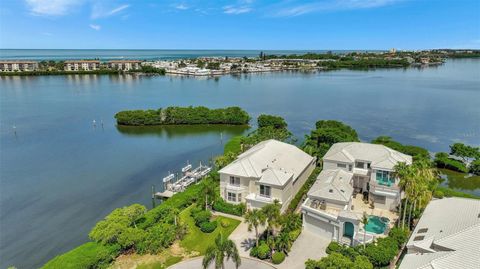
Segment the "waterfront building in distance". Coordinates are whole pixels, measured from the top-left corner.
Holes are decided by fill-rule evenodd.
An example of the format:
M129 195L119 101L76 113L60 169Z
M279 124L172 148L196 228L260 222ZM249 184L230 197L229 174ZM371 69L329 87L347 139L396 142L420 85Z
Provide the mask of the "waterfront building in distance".
M34 61L0 61L0 72L17 72L30 71L34 71L38 69L38 62Z
M261 142L238 156L236 160L219 171L220 177L220 195L228 202L233 204L246 203L248 209L256 208L260 208L277 200L280 202L282 213L287 207L291 200L303 185L314 169L316 164L316 158L309 155L293 145L271 139Z
M100 61L98 60L70 60L64 62L64 70L67 71L92 71L100 69Z
M108 68L115 70L128 71L133 70L137 70L141 69L141 65L142 61L138 60L112 60L107 63Z
M323 157L323 170L307 194L307 198L302 205L303 225L305 229L335 241L354 246L364 243L364 230L365 232L365 243L371 242L377 237L385 236L397 217L394 211L400 202L401 195L399 185L399 179L393 175L394 166L401 162L412 165L412 157L391 149L383 145L355 142L335 143ZM364 212L368 214L370 225L361 228L361 222Z
M480 264L480 200L474 199L450 197L431 201L425 209L406 246L407 252L400 265L399 269L411 269L430 268L441 269L464 268L479 268Z

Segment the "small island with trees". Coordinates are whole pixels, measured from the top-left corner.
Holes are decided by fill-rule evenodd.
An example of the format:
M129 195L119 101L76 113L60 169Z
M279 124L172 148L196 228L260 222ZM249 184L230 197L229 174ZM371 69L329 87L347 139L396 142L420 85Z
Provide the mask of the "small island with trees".
M118 112L115 116L118 125L133 126L149 126L172 125L188 125L211 124L242 125L249 125L250 117L246 111L238 107L232 107L213 109L201 106L195 107L175 107L171 107L146 110L129 110Z

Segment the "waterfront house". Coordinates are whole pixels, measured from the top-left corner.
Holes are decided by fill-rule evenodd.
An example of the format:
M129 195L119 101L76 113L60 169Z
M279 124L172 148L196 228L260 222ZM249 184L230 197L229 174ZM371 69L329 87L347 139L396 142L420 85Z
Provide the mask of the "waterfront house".
M64 70L67 71L89 71L98 70L100 67L100 61L96 60L70 60L64 62Z
M417 269L424 268L447 269L457 268L466 269L480 268L480 200L463 198L452 198L433 200L428 204L410 237L406 245L407 253L403 258L399 268L402 269Z
M38 69L38 62L34 61L0 61L0 71L3 72L27 71L34 71Z
M376 237L386 234L390 225L397 216L393 213L400 201L400 190L398 186L399 180L393 174L394 166L400 162L411 164L412 160L411 156L406 155L382 145L356 142L336 143L330 148L323 158L323 170L307 194L307 198L302 205L303 221L304 229L309 230L333 240L351 245L363 244L364 232L366 230L366 242L370 242ZM364 212L368 214L370 225L361 228L361 221Z
M135 70L137 70L141 68L141 62L143 61L137 60L112 60L107 63L109 68L112 69L124 71Z
M277 199L280 203L282 212L286 209L289 203L310 175L315 167L316 162L316 158L309 155L293 145L274 140L268 140L259 143L238 156L236 160L219 171L220 177L220 194L227 202L235 204L245 202L248 208L260 208L267 204L272 203Z

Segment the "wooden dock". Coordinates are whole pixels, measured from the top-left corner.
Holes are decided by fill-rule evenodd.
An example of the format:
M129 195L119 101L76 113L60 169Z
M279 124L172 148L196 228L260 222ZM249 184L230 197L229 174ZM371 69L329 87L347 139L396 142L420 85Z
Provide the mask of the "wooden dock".
M182 172L183 176L179 179L174 182L171 181L175 179L175 174L170 174L166 177L163 180L164 191L154 193L155 197L163 199L167 199L170 198L178 192L182 192L189 186L196 183L204 177L211 171L211 167L202 165L200 161L199 166L192 170L192 165L188 164L182 168Z

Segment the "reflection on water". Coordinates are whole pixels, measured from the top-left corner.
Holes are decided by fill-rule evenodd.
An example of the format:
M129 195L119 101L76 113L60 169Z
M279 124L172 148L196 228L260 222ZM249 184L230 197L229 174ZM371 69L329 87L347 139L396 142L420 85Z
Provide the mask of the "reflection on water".
M218 134L219 139L222 139L224 135L232 136L240 134L244 132L250 128L244 125L237 126L227 125L176 125L154 126L129 126L117 125L116 127L119 132L124 135L129 136L154 136L170 138L178 137L182 137L199 134Z
M480 176L466 174L445 169L439 169L441 176L442 180L441 185L460 191L480 196Z

